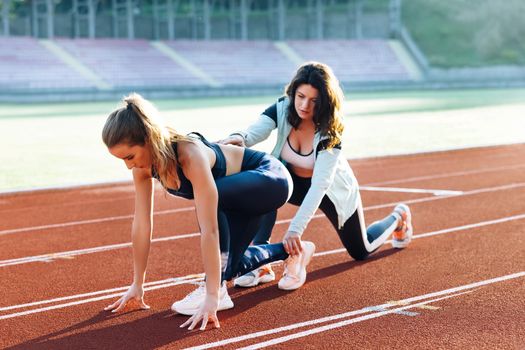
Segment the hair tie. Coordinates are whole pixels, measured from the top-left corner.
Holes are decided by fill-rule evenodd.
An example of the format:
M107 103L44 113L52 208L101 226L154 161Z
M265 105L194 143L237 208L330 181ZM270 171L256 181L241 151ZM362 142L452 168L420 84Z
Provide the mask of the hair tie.
M132 105L131 101L130 103L129 101L126 108L128 111L132 111L133 110Z

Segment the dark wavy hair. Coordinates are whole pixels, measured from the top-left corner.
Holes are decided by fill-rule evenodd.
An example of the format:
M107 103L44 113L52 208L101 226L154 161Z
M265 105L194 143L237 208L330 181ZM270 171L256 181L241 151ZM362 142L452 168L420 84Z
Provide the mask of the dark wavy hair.
M295 75L289 84L285 87L285 93L288 97L290 102L288 109L288 122L296 129L299 125L301 120L295 108L295 96L297 88L304 84L308 84L318 90L318 97L315 106L313 120L318 131L324 136L328 136L329 140L327 148L332 148L341 142L342 135L344 127L341 110L341 107L344 96L338 80L335 76L331 68L325 64L317 62L307 62L299 67Z

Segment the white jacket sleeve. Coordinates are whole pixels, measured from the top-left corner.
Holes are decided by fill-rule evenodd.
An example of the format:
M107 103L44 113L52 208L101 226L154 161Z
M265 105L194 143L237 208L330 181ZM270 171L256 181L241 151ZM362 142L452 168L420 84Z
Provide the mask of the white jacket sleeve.
M277 126L273 119L263 114L261 114L257 121L252 124L244 131L240 131L233 133L242 135L244 139L246 147L251 147L254 145L267 139L271 133Z
M302 235L312 217L313 217L328 189L334 180L337 163L341 150L334 148L332 149L320 151L316 159L314 167L311 186L306 195L296 214L290 223L289 230Z

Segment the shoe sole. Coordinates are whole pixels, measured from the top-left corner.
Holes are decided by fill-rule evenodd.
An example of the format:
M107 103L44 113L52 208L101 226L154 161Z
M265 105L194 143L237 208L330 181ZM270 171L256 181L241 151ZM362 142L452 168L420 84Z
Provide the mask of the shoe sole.
M178 307L177 306L175 302L171 307L172 311L182 315L192 316L196 313L198 312L199 308L187 309L186 309ZM228 296L229 297L223 299L219 304L217 311L221 311L233 308L234 304L230 297Z
M257 286L257 285L271 282L275 280L275 275L271 275L267 274L259 278L254 278L253 282L249 284L242 284L235 282L234 281L234 286L237 287L247 288Z
M295 290L301 287L306 281L306 268L310 262L315 252L316 247L314 246L316 245L311 242L307 242L312 245L312 250L308 254L304 254L302 258L303 259L301 265L303 265L301 272L301 276L298 283L290 286L285 287L278 285L278 288L282 290Z
M411 241L413 233L413 227L411 219L411 212L409 207L405 205L407 217L406 219L407 225L406 238L403 240L396 240L392 239L391 242L392 247L399 249L402 249L407 247Z

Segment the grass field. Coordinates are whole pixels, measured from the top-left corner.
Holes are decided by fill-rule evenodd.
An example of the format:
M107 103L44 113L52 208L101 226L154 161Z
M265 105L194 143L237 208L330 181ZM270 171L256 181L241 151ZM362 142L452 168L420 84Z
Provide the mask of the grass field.
M525 90L483 90L359 93L347 94L344 108L346 128L344 138L345 155L349 158L411 153L486 145L525 142L522 117L525 113ZM101 141L100 132L107 114L118 105L118 101L91 103L0 105L0 137L2 141L0 191L101 182L106 182L130 179L130 174L123 163L110 156ZM154 101L160 110L166 122L182 132L199 131L212 140L226 136L229 132L246 127L279 96L259 96L261 97L195 99ZM256 147L266 151L271 151L272 139Z
M431 0L412 0L403 2L402 9L403 21L419 46L427 57L432 66L447 68L452 67L475 67L495 65L525 65L525 42L521 39L525 34L525 22L521 19L525 9L525 3L521 0L509 0L502 2L491 0L465 0L453 1ZM372 0L372 2L384 2L381 0Z

